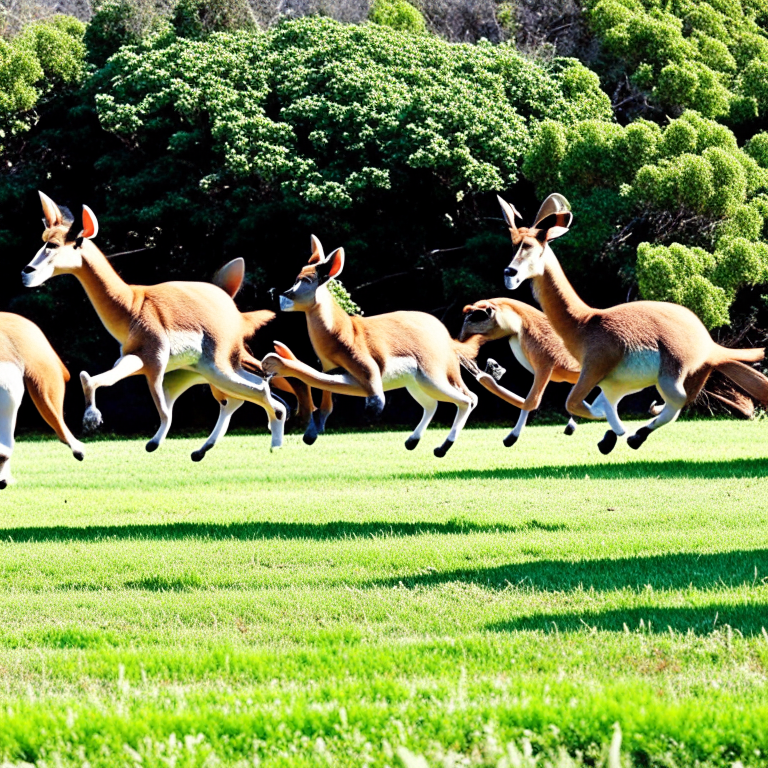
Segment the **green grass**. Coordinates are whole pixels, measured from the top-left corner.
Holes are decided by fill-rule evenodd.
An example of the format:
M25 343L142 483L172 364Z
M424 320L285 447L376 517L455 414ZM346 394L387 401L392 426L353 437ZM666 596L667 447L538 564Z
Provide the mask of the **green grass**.
M468 430L443 461L431 455L446 429L433 429L414 454L403 449L404 433L328 434L310 448L291 435L282 451L270 455L266 436L230 436L199 465L188 460L199 439L172 440L149 456L139 440L91 442L82 465L55 442L22 441L13 457L18 484L0 494L0 760L58 765L208 765L317 766L399 765L398 747L425 755L430 765L496 765L508 743L530 741L535 755L563 761L562 750L587 765L605 762L615 722L621 726L623 765L765 765L768 755L768 430L765 422L690 421L664 429L635 453L622 444L606 459L595 448L605 426L583 424L571 439L561 434L562 426L531 427L512 450L501 446L504 428Z

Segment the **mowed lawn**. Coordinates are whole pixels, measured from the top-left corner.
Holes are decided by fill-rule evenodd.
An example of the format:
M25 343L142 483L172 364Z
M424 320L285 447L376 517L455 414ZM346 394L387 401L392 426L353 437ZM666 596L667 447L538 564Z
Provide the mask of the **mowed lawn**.
M433 427L413 454L402 448L407 432L327 434L310 448L290 434L282 451L270 455L267 435L229 436L198 465L188 458L201 439L172 439L151 456L138 440L90 442L81 465L56 441L18 443L13 465L18 482L0 495L0 760L55 765L398 766L402 746L434 765L501 765L509 744L564 765L562 750L584 764L604 764L616 723L620 723L622 765L767 765L768 742L768 422L713 421L683 421L654 434L637 453L621 442L608 458L596 450L605 425L583 423L573 438L562 435L562 426L531 426L513 449L502 447L503 428L467 430L444 460L431 455L448 429Z

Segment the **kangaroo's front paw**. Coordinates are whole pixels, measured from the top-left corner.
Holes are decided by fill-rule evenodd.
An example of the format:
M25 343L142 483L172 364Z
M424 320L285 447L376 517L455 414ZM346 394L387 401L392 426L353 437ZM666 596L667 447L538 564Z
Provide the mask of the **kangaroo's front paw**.
M269 353L262 359L261 364L263 369L266 374L270 376L275 375L282 375L288 371L288 369L283 359L279 357L276 353Z

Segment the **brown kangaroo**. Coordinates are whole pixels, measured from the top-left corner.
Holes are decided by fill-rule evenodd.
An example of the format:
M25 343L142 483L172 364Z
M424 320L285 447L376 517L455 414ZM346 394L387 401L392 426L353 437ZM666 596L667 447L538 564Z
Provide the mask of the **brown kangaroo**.
M516 443L522 432L530 412L539 408L546 385L551 381L576 383L580 371L578 363L567 350L543 313L527 304L506 297L480 301L464 307L464 321L459 337L459 341L466 341L474 336L481 338L483 343L501 339L507 339L514 356L525 369L534 374L534 380L530 390L524 401L520 403L520 398L499 385L492 379L479 379L480 383L493 393L521 409L518 421L514 428L504 440L504 445L510 447ZM573 434L576 428L576 422L571 417L565 429L567 435Z
M464 358L464 346L452 339L444 325L431 315L419 312L395 312L369 317L349 316L332 298L326 283L341 273L344 265L344 250L339 248L326 257L318 239L312 236L313 251L309 263L300 272L294 285L280 297L282 311L301 311L306 315L310 339L323 367L323 374L299 361L282 345L276 348L284 355L268 354L261 363L267 373L298 378L310 386L331 392L365 397L367 406L377 416L385 405L384 392L404 387L425 410L421 421L406 442L406 449L414 449L434 415L438 401L454 403L458 412L446 441L434 450L436 456L443 457L456 440L477 400L476 395L466 388L460 374L460 359Z
M763 360L765 349L728 349L715 343L697 316L687 308L666 302L639 301L601 310L589 306L581 300L567 279L549 243L569 230L572 217L567 199L554 193L544 201L531 228L517 227L515 221L520 216L504 199L499 199L517 254L504 272L506 288L514 290L527 279L532 279L534 293L554 329L561 337L566 348L581 366L581 372L567 399L566 407L572 415L591 419L607 418L611 428L598 445L603 454L609 453L625 430L615 406L626 395L654 385L666 401L657 416L626 440L631 448L638 449L652 431L674 421L684 406L696 399L714 369L721 372L761 403L768 403L768 378L743 363ZM601 403L587 404L585 398L598 385L604 394Z
M63 417L63 403L66 384L71 376L39 327L21 316L9 313L0 313L0 490L13 481L10 468L17 414L26 388L40 414L52 428L62 442L68 445L76 459L82 461L84 457L84 448L67 427Z
M83 371L80 376L86 400L85 429L97 427L103 419L95 404L95 392L99 386L110 386L127 377L140 374L145 376L161 420L160 429L146 445L148 451L156 450L169 431L172 411L169 406L187 386L190 373L197 374L227 397L255 402L267 411L271 433L271 449L281 447L287 408L273 397L266 379L245 370L245 362L258 369L259 363L247 350L245 339L255 331L223 289L209 283L191 282L169 282L151 286L129 285L121 279L92 240L98 233L98 221L88 206L83 206L82 221L75 223L65 219L63 213L50 198L40 193L45 222L44 245L21 274L26 287L39 286L52 276L71 273L80 281L106 328L121 345L121 355L111 370L93 377Z

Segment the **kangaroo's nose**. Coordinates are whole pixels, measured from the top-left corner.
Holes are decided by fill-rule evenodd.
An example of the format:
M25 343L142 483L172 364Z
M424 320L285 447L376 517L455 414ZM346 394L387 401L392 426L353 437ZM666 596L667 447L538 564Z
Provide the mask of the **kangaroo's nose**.
M511 266L508 266L504 271L504 276L507 277L512 277L516 275L517 273L517 269Z
M27 265L22 271L23 274L30 274L36 271L36 267L29 265Z

